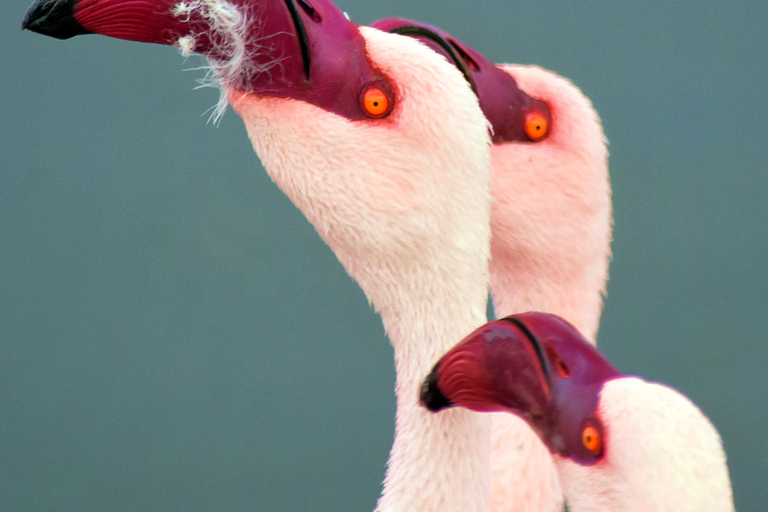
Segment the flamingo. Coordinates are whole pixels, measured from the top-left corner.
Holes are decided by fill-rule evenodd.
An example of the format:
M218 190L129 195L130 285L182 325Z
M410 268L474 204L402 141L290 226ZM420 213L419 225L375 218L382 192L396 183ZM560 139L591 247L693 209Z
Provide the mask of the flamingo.
M435 412L455 405L478 411L501 411L510 412L531 424L551 453L556 464L569 508L574 512L656 512L669 511L700 512L732 512L734 507L725 454L717 431L700 409L678 391L664 385L621 374L570 324L558 316L538 312L515 315L482 326L449 351L435 366L422 387L422 403Z
M599 117L588 98L568 80L536 66L496 65L472 48L441 29L412 20L389 18L371 25L387 31L415 36L458 66L473 84L483 110L493 127L491 241L490 281L497 318L532 309L556 314L569 319L595 345L608 273L612 219L607 147ZM563 510L563 496L555 466L545 446L525 422L513 415L499 414L492 417L491 483L493 512L553 512ZM509 94L519 88L527 94L524 104L517 103L519 96Z
M352 24L329 0L286 0L282 2L257 0L37 0L24 19L22 27L62 39L91 32L124 39L170 45L205 55L222 84L225 97L243 120L254 147L270 176L312 223L351 276L357 281L381 317L394 349L397 378L396 433L378 511L484 511L489 508L489 430L487 418L460 409L435 417L419 406L414 391L434 360L455 340L485 321L490 231L490 164L488 124L472 91L456 68L415 40Z

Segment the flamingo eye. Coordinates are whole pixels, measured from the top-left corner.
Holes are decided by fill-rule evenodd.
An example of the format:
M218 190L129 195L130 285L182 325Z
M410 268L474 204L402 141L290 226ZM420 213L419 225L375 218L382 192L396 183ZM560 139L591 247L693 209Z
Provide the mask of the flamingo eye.
M528 137L533 141L538 141L545 137L548 133L548 121L544 115L533 112L526 115L525 126L525 131Z
M592 425L587 425L582 431L582 442L584 446L592 455L597 456L601 454L603 448L601 435L597 428Z
M385 91L378 85L370 85L364 92L361 98L361 105L365 113L372 118L381 118L386 116L391 110L391 102L389 97Z

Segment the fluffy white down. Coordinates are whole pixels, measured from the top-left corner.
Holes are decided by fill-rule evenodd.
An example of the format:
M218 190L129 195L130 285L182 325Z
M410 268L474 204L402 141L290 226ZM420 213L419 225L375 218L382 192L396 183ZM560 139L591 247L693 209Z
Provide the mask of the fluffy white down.
M608 273L611 233L611 199L606 141L599 118L589 99L569 81L549 71L533 66L503 65L503 69L513 76L524 92L549 104L553 117L549 136L539 143L509 143L492 147L493 180L491 285L497 317L528 311L540 311L560 315L576 326L591 342L595 343ZM514 415L501 413L492 415L492 440L491 463L493 512L560 512L564 504L557 471L549 451L525 422Z
M282 59L279 55L273 55L274 49L267 43L270 36L256 37L248 33L252 18L259 18L258 4L237 6L226 0L181 0L173 6L172 13L175 17L184 22L200 19L204 20L208 26L206 33L214 45L216 54L228 56L225 58L208 58L208 65L197 68L205 71L206 75L197 81L201 87L213 87L221 90L220 101L212 108L211 121L218 122L225 112L227 104L226 92L221 84L242 84L262 73L269 73L274 67L279 65ZM176 45L181 51L183 56L188 57L193 53L199 33L193 32L178 39ZM268 59L254 59L254 55L265 55Z
M558 460L558 465L568 505L572 512L733 512L734 506L726 459L718 433L701 411L685 396L666 386L630 377L608 381L601 394L598 414L605 427L605 459L593 466L581 466L567 459Z
M308 218L380 314L395 351L397 371L397 428L379 511L435 511L486 512L490 490L488 462L489 442L488 420L484 416L459 410L433 415L418 405L418 388L436 360L466 334L485 322L490 230L490 163L488 126L475 97L458 71L443 59L413 39L361 27L370 59L391 79L398 99L388 119L351 121L314 106L290 99L260 98L229 90L229 100L243 119L254 147L271 177Z

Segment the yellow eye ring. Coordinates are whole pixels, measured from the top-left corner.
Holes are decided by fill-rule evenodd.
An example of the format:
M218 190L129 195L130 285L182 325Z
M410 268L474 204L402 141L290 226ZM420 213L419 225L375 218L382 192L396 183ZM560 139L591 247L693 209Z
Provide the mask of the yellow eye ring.
M548 122L545 116L539 113L531 112L526 115L525 126L525 131L528 137L533 141L538 141L545 137L548 133L549 125L548 127Z
M386 116L391 110L391 102L389 97L385 91L378 85L370 85L363 93L361 100L361 105L365 114L372 118L381 118Z
M592 455L597 456L601 454L603 448L601 435L597 428L591 425L587 425L582 431L582 442L584 446Z

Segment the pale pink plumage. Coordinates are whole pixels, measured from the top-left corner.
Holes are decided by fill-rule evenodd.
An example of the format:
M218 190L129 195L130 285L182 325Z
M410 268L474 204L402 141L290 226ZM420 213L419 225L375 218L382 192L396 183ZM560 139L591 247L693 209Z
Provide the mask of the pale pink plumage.
M607 278L611 236L611 203L606 142L598 116L588 99L569 81L541 68L505 64L502 68L510 73L524 92L549 104L552 114L552 125L548 138L536 143L508 143L492 147L492 259L490 265L491 288L497 317L533 310L558 314L574 324L590 342L595 343ZM492 418L492 445L491 458L492 492L491 504L493 512L560 512L563 498L556 470L550 453L528 425L517 416L495 413Z
M301 101L253 96L229 89L229 100L244 121L254 146L270 176L308 218L380 314L395 351L397 406L396 436L378 511L487 512L490 489L488 459L490 433L487 418L463 410L436 417L418 405L418 389L427 370L455 341L485 321L490 244L490 141L486 122L475 97L459 72L442 58L413 39L361 27L369 56L393 82L398 100L391 115L381 120L351 121Z
M571 512L734 512L734 505L726 458L718 433L703 413L687 398L675 390L661 384L647 382L636 377L625 377L606 382L601 392L597 414L604 426L605 456L594 466L583 466L569 459L556 457L560 477Z

